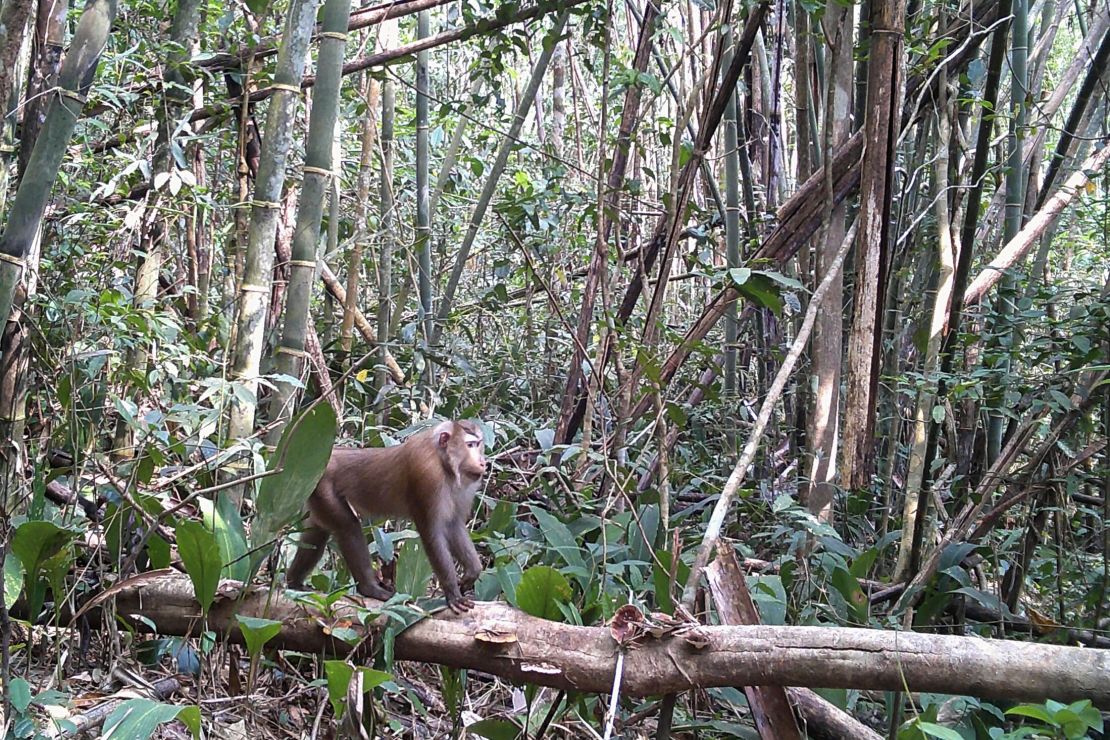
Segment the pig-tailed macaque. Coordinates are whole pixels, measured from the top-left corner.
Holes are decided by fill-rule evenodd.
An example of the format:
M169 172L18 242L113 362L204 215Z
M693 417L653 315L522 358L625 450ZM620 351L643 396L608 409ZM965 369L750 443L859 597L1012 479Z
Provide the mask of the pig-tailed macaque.
M414 523L451 610L464 613L475 604L467 595L483 568L466 527L474 497L486 469L483 432L473 421L445 421L390 448L335 448L322 478L308 500L308 526L302 534L299 548L286 573L287 585L298 589L319 560L330 535L334 535L342 555L356 581L359 594L385 600L393 594L378 580L363 533L361 517L402 517ZM456 562L463 568L461 583L456 573Z

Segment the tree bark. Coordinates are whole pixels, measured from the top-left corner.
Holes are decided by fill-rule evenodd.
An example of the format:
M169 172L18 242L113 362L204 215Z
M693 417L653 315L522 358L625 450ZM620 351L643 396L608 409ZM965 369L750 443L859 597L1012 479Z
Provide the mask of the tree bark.
M1088 697L1100 706L1110 706L1110 652L1025 642L852 628L691 625L656 639L647 635L625 654L622 692L630 696L647 696L715 686L770 685L924 691L982 696L986 698L1072 701ZM605 693L611 689L617 648L607 627L574 626L534 618L500 602L483 602L463 616L441 612L414 625L395 638L395 658L476 669L513 681L584 692ZM202 617L188 577L168 570L141 575L112 587L118 615L143 633L157 626L160 635L193 635L206 628L241 644L235 616L258 616L283 621L282 630L270 645L310 653L347 654L353 649L324 631L337 620L362 633L353 601L337 602L326 616L263 588L240 589L234 582L224 582L206 621ZM362 651L370 651L373 641L364 641Z
M880 307L884 305L886 271L885 266L891 240L891 208L896 147L900 129L905 0L874 0L871 5L871 45L868 66L868 81L863 128L866 144L861 170L860 236L855 262L854 310L848 344L844 420L843 477L846 487L863 490L869 486L873 462L873 441L881 333Z

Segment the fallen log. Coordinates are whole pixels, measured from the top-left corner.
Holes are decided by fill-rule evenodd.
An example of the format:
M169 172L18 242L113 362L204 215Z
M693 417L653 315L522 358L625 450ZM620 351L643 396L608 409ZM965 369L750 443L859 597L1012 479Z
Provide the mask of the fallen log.
M955 636L836 627L724 626L694 626L668 630L660 637L643 636L625 655L622 693L635 696L661 695L695 688L758 685L924 691L999 699L1072 701L1089 697L1097 706L1110 707L1110 652L1084 648ZM464 616L440 612L414 625L395 639L395 658L479 670L511 681L584 692L607 693L611 688L618 647L606 627L581 627L534 618L501 602L481 602ZM188 577L171 571L159 571L134 577L115 586L92 605L115 596L117 615L139 631L188 637L206 628L233 642L243 641L234 621L237 615L264 617L284 622L271 646L306 652L348 656L353 648L330 635L332 625L341 622L359 631L357 609L377 606L377 602L342 600L326 615L286 598L282 592L224 581L206 620L202 619Z

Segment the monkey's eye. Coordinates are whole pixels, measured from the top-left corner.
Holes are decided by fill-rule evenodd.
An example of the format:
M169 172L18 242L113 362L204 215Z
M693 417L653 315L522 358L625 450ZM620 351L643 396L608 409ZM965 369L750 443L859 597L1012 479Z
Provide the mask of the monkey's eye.
M473 440L469 440L467 443L467 447L473 449L478 447L479 443L478 441Z

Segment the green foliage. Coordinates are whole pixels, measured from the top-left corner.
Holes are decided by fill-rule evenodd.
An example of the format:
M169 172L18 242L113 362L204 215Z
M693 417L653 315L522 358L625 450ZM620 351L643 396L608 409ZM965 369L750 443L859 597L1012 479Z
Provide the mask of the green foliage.
M176 540L183 564L192 582L195 596L201 607L202 611L206 614L213 603L223 567L223 563L217 536L202 523L189 520L180 520L175 529Z
M1048 736L1074 740L1087 737L1090 730L1101 733L1105 730L1102 716L1098 709L1093 706L1090 700L1080 700L1067 705L1055 701L1049 700L1041 704L1022 704L1007 710L1005 715L1028 718L1035 721L1030 725L1034 731ZM1017 738L1022 735L1012 735Z
M419 538L410 536L398 550L397 555L396 586L397 592L418 597L425 594L433 574L432 568Z
M246 532L244 523L230 495L217 495L215 503L208 499L199 499L198 504L202 512L205 525L212 531L218 542L221 560L224 566L221 572L221 578L232 579L247 583L251 575Z
M25 578L24 582L28 590L28 613L37 617L43 605L48 581L59 596L64 592L61 578L68 570L72 557L69 547L78 534L73 530L62 528L49 521L31 520L18 525L12 536L11 551L16 557L16 562L23 565ZM7 566L5 572L5 594L8 594L9 576Z
M182 707L157 702L147 699L137 698L124 701L105 720L103 738L115 740L143 740L152 736L160 725L176 720L182 721L195 739L201 737L201 715L199 706L188 706Z
M515 740L521 736L521 728L511 721L502 719L485 719L468 725L466 729L467 733L492 740Z
M2 595L4 606L9 609L15 602L22 590L24 582L24 567L18 556L13 552L6 552L3 570Z
M516 606L532 616L555 621L563 621L561 607L569 602L572 594L569 582L560 572L548 566L535 566L524 571L516 590Z
M256 499L257 514L252 527L252 544L255 549L255 563L262 562L282 528L299 519L304 511L306 502L326 468L335 439L336 421L334 412L327 403L319 403L302 412L288 423L268 466L269 475L263 478Z
M356 675L360 678L362 692L368 692L392 679L392 674L361 666L356 666L347 661L337 660L328 660L323 663L327 682L329 700L336 718L341 718L346 710L346 698L351 681L355 679Z
M264 646L272 639L280 633L282 624L279 620L275 620L239 615L236 619L240 630L243 635L249 655L254 658L259 656Z

